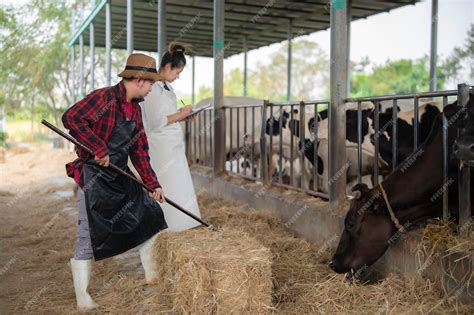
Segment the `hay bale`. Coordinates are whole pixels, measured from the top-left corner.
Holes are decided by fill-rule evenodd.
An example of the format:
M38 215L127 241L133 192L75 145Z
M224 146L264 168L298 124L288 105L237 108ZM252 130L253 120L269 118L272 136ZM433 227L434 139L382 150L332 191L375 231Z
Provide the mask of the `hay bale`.
M196 229L178 233L164 232L157 237L154 248L159 276L159 290L161 294L167 295L171 298L174 310L187 313L263 313L268 311L272 304L272 292L271 255L270 250L241 230L227 229L216 232L206 229Z

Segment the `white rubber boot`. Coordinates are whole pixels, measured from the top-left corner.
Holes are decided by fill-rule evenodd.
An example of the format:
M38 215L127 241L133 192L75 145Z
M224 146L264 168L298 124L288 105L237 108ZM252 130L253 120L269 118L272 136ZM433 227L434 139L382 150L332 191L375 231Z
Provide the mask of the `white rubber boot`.
M77 304L78 309L83 311L92 310L98 306L93 300L87 291L89 285L91 272L91 260L76 260L72 258L70 261L71 263L71 267Z
M156 283L158 276L156 262L152 254L154 241L156 239L156 235L143 243L139 249L140 258L145 272L145 278L147 283L150 284Z

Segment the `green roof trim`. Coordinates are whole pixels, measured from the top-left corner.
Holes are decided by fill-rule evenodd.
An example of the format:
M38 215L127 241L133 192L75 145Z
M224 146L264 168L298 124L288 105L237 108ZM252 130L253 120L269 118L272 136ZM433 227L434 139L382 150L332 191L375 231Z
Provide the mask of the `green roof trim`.
M72 47L76 41L77 41L80 36L95 18L97 15L102 9L108 1L109 0L101 0L101 2L97 5L89 16L85 19L80 27L75 33L72 37L68 44L68 47Z

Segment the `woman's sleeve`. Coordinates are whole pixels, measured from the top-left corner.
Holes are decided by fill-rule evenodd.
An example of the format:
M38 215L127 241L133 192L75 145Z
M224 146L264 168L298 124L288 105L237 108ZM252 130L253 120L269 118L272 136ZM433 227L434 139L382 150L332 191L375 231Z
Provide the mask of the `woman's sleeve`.
M151 92L145 97L144 101L140 104L142 108L143 118L144 123L151 132L157 132L161 129L166 126L168 122L167 117L168 113L167 112L166 104L161 101L163 91L159 88L153 88Z

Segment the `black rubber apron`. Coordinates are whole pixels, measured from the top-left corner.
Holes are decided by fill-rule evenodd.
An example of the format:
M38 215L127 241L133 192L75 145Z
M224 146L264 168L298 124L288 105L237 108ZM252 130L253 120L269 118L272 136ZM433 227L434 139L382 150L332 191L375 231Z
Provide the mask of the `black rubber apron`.
M83 169L85 197L92 245L95 260L99 260L120 254L143 243L160 231L166 229L167 225L160 205L143 190L141 186L122 175L117 174L110 169L98 166L95 161L92 159L84 163ZM116 124L107 143L109 150L110 162L133 175L127 164L128 160L130 143L136 125L135 121L125 121L117 116Z

